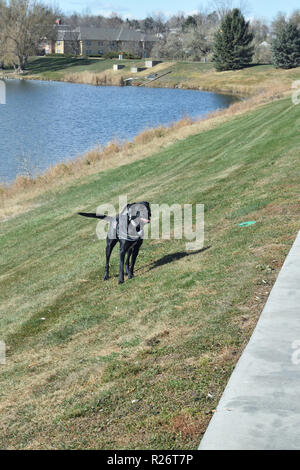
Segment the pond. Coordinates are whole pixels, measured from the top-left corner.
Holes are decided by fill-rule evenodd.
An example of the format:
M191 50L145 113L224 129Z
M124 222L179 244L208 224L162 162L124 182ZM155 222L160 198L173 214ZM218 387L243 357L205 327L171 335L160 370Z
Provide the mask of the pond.
M98 145L104 145L115 139L119 140L131 139L142 130L178 120L187 115L193 118L206 115L215 110L228 107L237 98L214 93L188 90L139 87L98 87L86 85L57 82L18 80L6 80L6 105L0 104L0 182L9 182L19 174L29 173L36 174L61 161L73 158Z

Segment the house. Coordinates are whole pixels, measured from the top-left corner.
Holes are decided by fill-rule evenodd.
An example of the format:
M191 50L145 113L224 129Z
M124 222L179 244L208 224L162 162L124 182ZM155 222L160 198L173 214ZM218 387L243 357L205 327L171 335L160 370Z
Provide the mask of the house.
M72 29L66 26L65 28L58 28L56 32L56 40L54 41L53 52L56 54L68 54L68 53L76 55L80 55L81 48L80 47L80 33L79 28Z
M63 33L67 31L71 32L73 28L69 25L63 25L60 20L56 20L56 24L53 27L53 31L50 35L50 37L43 37L40 45L40 49L47 55L47 54L56 53L56 49L61 49L56 47L56 40L58 37L62 37Z
M98 28L94 27L78 27L73 29L66 25L56 25L57 32L55 41L45 51L46 54L52 52L59 54L66 54L70 53L76 55L101 55L110 52L128 52L141 57L149 57L153 46L158 39L156 36L135 30L129 29L123 26L116 28L102 27Z
M262 42L258 45L261 47L269 48L269 49L271 48L271 44L269 42L265 41Z

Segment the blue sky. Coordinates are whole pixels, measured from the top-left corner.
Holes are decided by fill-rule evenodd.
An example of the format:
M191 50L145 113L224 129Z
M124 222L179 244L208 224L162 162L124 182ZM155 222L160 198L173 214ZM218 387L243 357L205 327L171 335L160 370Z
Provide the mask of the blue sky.
M144 2L140 0L109 0L105 1L97 0L55 0L55 4L59 6L64 12L69 13L74 11L81 12L87 9L94 14L100 14L108 16L113 12L118 12L123 18L130 17L143 18L150 14L154 13L158 11L162 12L167 16L182 11L187 14L194 13L202 6L210 6L210 1L184 0L152 0L148 2ZM299 9L299 0L245 0L249 7L248 17L263 17L270 20L275 16L278 11L290 13L298 7ZM238 0L235 5L238 5Z

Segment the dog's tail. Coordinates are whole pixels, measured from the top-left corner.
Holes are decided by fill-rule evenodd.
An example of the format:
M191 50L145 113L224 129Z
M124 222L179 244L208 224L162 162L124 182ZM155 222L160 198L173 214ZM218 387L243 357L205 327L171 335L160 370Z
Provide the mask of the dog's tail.
M89 213L79 212L78 215L91 218L103 219L111 221L112 217L105 215L99 215L95 213Z

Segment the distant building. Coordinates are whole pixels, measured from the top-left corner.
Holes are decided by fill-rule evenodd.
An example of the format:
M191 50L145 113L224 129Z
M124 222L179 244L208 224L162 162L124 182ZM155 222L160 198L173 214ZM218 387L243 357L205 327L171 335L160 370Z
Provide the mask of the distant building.
M61 54L88 55L101 55L110 52L127 52L142 57L149 57L153 46L158 39L156 36L139 31L128 29L123 26L116 28L102 27L98 28L92 27L78 27L73 29L67 25L55 24L56 36L56 40L50 41L44 43L44 49L46 54L52 53Z
M56 49L61 49L56 47L57 46L56 41L57 38L62 36L62 34L68 31L71 33L72 29L70 25L64 25L62 24L60 19L57 19L54 26L53 27L53 33L51 34L52 38L43 38L41 43L41 47L46 55L49 54L56 53Z
M265 41L262 42L258 45L261 47L270 48L271 46L271 44L269 42Z

